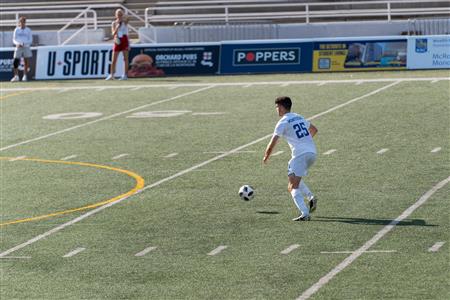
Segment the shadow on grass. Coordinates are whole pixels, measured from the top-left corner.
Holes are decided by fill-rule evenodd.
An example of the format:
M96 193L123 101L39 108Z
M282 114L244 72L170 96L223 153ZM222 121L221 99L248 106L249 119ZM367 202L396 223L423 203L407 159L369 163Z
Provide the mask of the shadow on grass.
M338 222L351 224L364 225L388 225L394 220L386 219L377 219L357 218L335 217L326 217L314 216L313 219L314 221L325 222ZM395 226L437 226L439 225L427 224L425 220L419 219L406 219L399 222Z
M257 211L258 214L266 214L270 215L279 214L279 212L277 211Z

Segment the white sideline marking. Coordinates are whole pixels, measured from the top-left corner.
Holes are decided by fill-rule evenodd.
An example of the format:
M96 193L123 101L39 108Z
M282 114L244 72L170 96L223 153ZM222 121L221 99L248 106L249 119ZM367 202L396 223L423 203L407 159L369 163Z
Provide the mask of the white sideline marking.
M382 154L390 150L388 148L384 148L376 152L378 154Z
M207 152L202 152L205 154L224 154L228 152L226 151L211 151ZM254 153L257 151L251 150L244 150L242 151L238 151L232 152L236 154L243 153Z
M15 161L20 160L26 158L26 156L20 156L13 158L9 159L9 161Z
M273 154L270 156L277 156L285 152L283 151L278 151Z
M171 84L125 85L88 86L82 86L64 87L68 90L90 90L99 88L110 89L128 89L136 87L150 88L154 88L201 87L210 86L212 85L216 87L253 86L266 86L268 85L275 86L287 83L291 85L296 84L314 84L316 85L322 82L328 83L345 84L356 84L357 82L370 83L381 83L404 82L427 82L435 80L450 80L450 77L434 77L430 78L387 78L365 79L332 80L317 80L295 81L271 81L247 82L213 83L215 84L207 83L193 83ZM59 91L62 87L51 87L48 86L44 87L31 87L7 88L1 89L5 92L21 91L50 90Z
M444 242L436 242L433 246L428 249L429 252L436 252L446 243Z
M222 115L227 113L224 112L196 112L191 114L194 116L203 116L218 115Z
M124 153L123 154L119 154L119 155L113 157L112 159L115 160L128 156L130 154Z
M106 89L108 88L106 87L100 87L96 88L96 90L97 92L101 92L105 90Z
M434 193L443 187L450 182L450 176L440 182L434 186L417 200L414 204L407 209L399 216L394 220L393 220L387 225L377 233L368 241L362 246L345 259L328 273L321 278L314 284L300 295L296 300L304 300L310 297L326 284L334 277L348 266L372 246L378 242L382 238L390 231L400 222L406 218L414 212L418 208L424 204Z
M281 87L285 87L289 86L289 83L284 83L279 86Z
M322 86L328 83L325 81L323 81L319 83L318 82L317 86Z
M440 151L441 151L442 148L441 147L438 147L434 148L432 151L431 149L431 153L436 153Z
M320 253L325 254L352 254L356 252L354 251L323 251ZM362 253L390 253L397 252L397 250L367 250Z
M439 82L441 80L436 79L434 80L432 80L431 83L432 84Z
M119 116L133 112L147 107L156 105L168 102L187 96L204 91L215 86L210 84L209 86L205 87L189 92L185 93L158 101L147 104L121 112L117 113L101 118L84 123L71 127L61 130L45 135L35 138L24 141L14 144L0 148L0 152L5 150L19 146L25 144L40 140L60 134L64 133L93 124Z
M178 153L172 153L170 154L169 154L163 157L167 158L171 158L174 157L178 155Z
M252 87L252 84L245 84L247 85L243 85L242 88L247 88Z
M70 252L64 255L63 257L66 258L74 256L85 250L85 248L79 247L81 248L77 248Z
M0 259L31 259L31 256L6 256L4 257L0 257Z
M178 88L180 86L169 86L168 89L170 90L174 90Z
M281 254L286 255L293 251L294 250L300 247L300 245L298 244L294 244L290 246L284 250L280 252Z
M141 86L137 86L129 89L131 90L129 91L136 91L141 89L145 87Z
M58 93L64 93L68 91L68 89L67 88L63 88L59 90Z
M331 149L323 153L323 155L329 155L337 151L336 149Z
M140 252L136 253L135 256L137 257L141 257L145 255L151 251L155 250L158 247L148 247L146 248Z
M72 220L62 224L21 244L15 246L0 253L0 257L3 257L9 254L25 247L64 229L65 228L81 221L86 218L99 212L107 208L122 202L131 196L126 196L115 201L96 208L81 215ZM171 180L177 178L197 169L228 156L267 139L273 136L273 132L253 141L216 156L203 162L181 171L151 184L136 192L135 194L138 194L148 189L151 189ZM399 80L395 82L353 99L310 117L308 120L312 120L355 102L361 100L398 84ZM197 90L197 92L204 90L204 89ZM95 122L92 121L88 123Z
M227 248L227 246L223 245L222 245L218 247L207 254L207 255L212 256L216 255L223 251L223 250Z
M362 81L358 81L354 84L356 85L360 85L364 82Z
M71 156L67 156L60 159L60 160L65 161L72 159L77 157L77 155L69 155Z

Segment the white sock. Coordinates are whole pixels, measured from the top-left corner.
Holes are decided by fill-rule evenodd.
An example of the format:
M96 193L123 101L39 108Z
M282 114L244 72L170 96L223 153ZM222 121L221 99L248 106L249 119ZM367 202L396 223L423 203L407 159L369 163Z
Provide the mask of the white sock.
M309 215L309 209L305 204L303 196L300 190L301 189L292 189L291 194L296 205L299 210L305 215Z
M309 200L314 196L308 187L304 182L304 180L301 180L299 187L300 190L304 196L305 197Z

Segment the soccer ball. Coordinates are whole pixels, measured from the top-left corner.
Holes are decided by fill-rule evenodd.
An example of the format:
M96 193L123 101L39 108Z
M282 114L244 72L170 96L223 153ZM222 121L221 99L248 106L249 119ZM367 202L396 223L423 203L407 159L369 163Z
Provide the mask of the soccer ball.
M243 185L242 188L241 186L238 193L242 200L247 201L251 200L254 196L254 190L251 186L247 185Z

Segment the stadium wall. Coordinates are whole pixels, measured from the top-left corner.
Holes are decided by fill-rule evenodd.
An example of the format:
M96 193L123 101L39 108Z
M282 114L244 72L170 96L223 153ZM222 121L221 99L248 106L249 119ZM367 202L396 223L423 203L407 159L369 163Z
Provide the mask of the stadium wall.
M423 69L450 69L450 35L441 36L417 36L338 38L317 39L240 41L213 43L157 44L135 44L131 46L129 77L148 77L182 75L206 75L229 74L324 72ZM94 78L105 78L109 72L111 60L111 44L96 45L50 46L32 48L34 53L31 65L31 77L40 80ZM12 75L13 54L14 48L0 48L0 80L9 80ZM123 60L119 57L117 70L123 69Z

